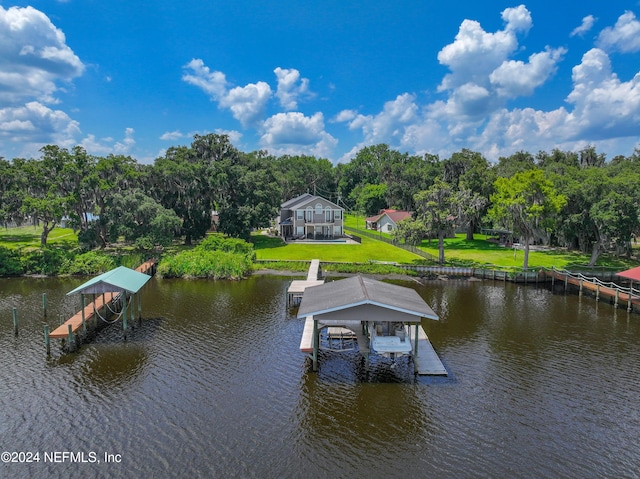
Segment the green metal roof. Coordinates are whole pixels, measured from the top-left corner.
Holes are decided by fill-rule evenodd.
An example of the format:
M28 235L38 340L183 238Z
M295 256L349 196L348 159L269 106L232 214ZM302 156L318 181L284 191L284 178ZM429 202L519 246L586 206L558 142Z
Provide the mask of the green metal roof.
M123 266L121 266L108 272L102 274L90 280L71 291L67 295L78 293L85 294L101 294L107 292L120 292L137 293L146 283L151 277L148 275Z

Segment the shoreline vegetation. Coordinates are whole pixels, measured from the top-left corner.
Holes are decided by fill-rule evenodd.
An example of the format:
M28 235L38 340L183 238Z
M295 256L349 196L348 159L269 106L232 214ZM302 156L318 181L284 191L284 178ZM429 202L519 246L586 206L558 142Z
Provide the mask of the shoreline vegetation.
M131 267L151 257L159 257L158 274L164 278L198 278L239 280L252 274L305 275L311 258L322 260L325 273L343 275L359 273L394 278L408 278L420 276L419 272L398 267L404 265L437 266L437 264L385 242L363 237L361 244L285 244L281 238L258 233L252 235L250 242L217 234L209 234L203 241L191 247L176 244L161 251L143 251L127 245L101 250L82 251L72 229L54 228L47 248L39 247L40 228L31 226L0 230L0 276L63 276L100 274L121 265ZM522 251L497 245L487 240L486 236L478 234L472 242L461 235L445 240L449 261L443 266L485 268L512 272L521 271ZM571 270L584 270L589 258L578 253L556 249L541 249L530 253L530 271L544 267ZM594 270L624 270L638 263L629 259L603 255ZM428 253L437 250L437 243L426 240L419 247Z

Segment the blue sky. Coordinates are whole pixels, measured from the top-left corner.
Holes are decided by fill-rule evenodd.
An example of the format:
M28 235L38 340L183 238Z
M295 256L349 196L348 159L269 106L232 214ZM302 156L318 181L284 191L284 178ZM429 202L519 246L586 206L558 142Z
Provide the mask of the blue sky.
M537 0L525 3L504 2L401 0L395 1L303 0L295 2L250 0L214 1L81 0L14 2L0 1L0 157L40 157L39 148L46 144L81 145L94 155L125 154L150 164L170 146L189 145L194 134L227 133L242 152L264 149L274 154L309 154L339 162L348 161L363 146L382 143L411 154L437 153L443 159L465 147L480 152L493 161L518 151L578 150L590 144L609 157L631 154L640 143L640 0L561 2Z

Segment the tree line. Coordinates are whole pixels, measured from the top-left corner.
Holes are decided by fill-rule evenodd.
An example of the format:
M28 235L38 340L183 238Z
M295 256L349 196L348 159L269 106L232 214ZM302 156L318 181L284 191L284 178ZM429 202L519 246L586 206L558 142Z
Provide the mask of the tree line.
M408 155L381 144L362 148L349 163L333 165L329 160L303 155L274 156L262 151L246 153L235 148L226 135L196 135L190 146L171 147L151 165L141 164L129 156L111 155L102 157L90 155L80 146L68 149L53 145L42 147L40 159L0 159L0 223L37 223L43 226L41 244L45 247L49 232L64 221L77 231L80 244L87 249L105 247L122 239L143 249L168 244L179 237L188 245L203 238L212 226L212 211L217 212L217 229L229 236L247 239L253 229L270 226L282 202L308 191L370 216L387 207L415 212L412 219L403 221L395 234L398 240L416 244L426 237L439 238L440 260L444 261L443 239L454 230L465 229L469 238L482 227L510 230L525 246L525 268L530 243L563 246L590 254L593 265L602 252L612 250L628 255L639 225L638 195L640 186L640 149L628 157L618 156L610 160L590 146L578 151L520 152L491 163L479 153L464 148L444 160L435 155Z

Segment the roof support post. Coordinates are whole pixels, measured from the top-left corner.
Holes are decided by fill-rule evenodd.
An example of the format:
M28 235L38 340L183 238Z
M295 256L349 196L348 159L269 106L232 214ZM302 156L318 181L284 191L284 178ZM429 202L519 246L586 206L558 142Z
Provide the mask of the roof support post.
M85 314L85 301L84 294L81 294L81 308L82 324L83 332L86 336L87 330Z
M416 324L415 327L415 331L414 350L415 350L414 355L417 359L418 355L418 336L419 324Z
M127 295L126 291L123 291L122 296L123 294L123 333L125 341L127 337L127 312L128 314L127 307Z

